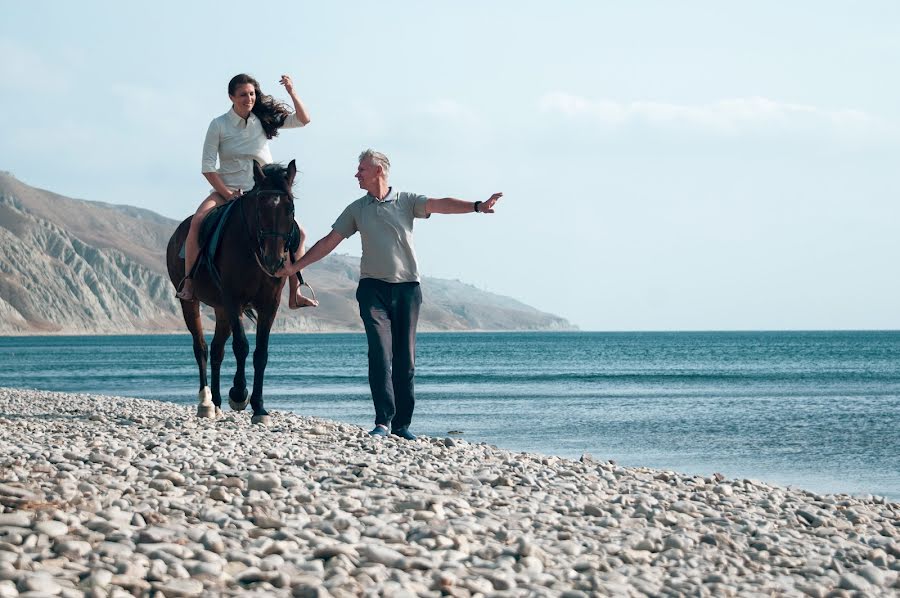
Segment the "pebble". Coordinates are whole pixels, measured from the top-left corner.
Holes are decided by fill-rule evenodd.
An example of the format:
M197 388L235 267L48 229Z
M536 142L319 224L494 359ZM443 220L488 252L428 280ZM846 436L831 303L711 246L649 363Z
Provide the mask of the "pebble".
M17 420L0 420L0 596L289 596L321 598L359 596L561 596L640 595L811 596L896 595L900 587L900 506L878 497L825 496L716 474L706 477L622 466L587 454L577 460L510 452L455 436L410 443L390 438L375 443L359 427L286 413L272 413L270 427L251 426L247 413L226 412L214 421L195 418L196 406L128 399L0 388L0 413L17 413Z
M83 557L91 552L91 545L87 541L79 540L67 540L58 543L55 547L55 553L65 556Z
M32 519L26 512L15 512L11 513L0 513L0 527L9 527L30 528Z
M62 588L48 572L36 572L22 576L17 586L17 590L21 593L33 592L38 594L47 595L58 595L62 592Z
M9 580L0 581L0 598L16 598L19 594L15 584Z
M51 520L37 522L34 526L34 530L38 533L46 535L51 538L55 538L66 534L69 530L68 526L63 522L52 520Z
M152 587L166 596L198 596L203 593L204 589L203 583L198 580L190 579L174 579L152 584Z
M86 583L89 587L105 588L109 587L113 578L113 574L111 571L104 569L97 569L91 573L90 577L87 578Z
M859 576L877 587L885 586L885 573L883 570L871 565L860 567L857 572Z
M403 562L405 558L403 554L391 548L385 546L374 544L364 544L359 551L361 557L370 562L379 563L389 567L397 567Z
M209 496L214 500L225 502L229 502L233 499L233 495L224 487L220 486L216 486L210 491Z
M871 589L870 583L862 577L853 573L845 573L840 578L838 585L838 587L842 589L861 592L865 593L870 591Z
M248 478L247 486L249 490L255 490L268 492L281 487L281 478L276 474L271 473L267 474L263 474L251 473Z

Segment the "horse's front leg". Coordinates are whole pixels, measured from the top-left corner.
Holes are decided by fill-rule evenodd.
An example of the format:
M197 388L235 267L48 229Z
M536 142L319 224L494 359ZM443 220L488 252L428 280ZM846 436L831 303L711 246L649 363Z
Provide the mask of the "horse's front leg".
M221 415L221 411L222 399L220 389L220 378L221 366L224 360L225 344L228 338L231 334L231 328L227 314L223 309L218 308L215 310L216 322L215 333L210 348L211 381L212 401L214 405L215 415Z
M253 413L251 423L267 424L269 419L268 414L264 407L263 390L264 377L268 359L268 348L270 332L277 310L277 302L280 298L280 293L275 296L274 308L265 310L259 309L257 324L256 345L253 358L254 375L253 391L250 398L250 402Z
M232 343L236 364L236 368L233 385L229 392L229 404L232 409L238 411L245 409L248 402L248 396L245 373L246 359L249 353L249 343L243 325L241 309L239 305L231 305L226 308L229 323L232 330Z

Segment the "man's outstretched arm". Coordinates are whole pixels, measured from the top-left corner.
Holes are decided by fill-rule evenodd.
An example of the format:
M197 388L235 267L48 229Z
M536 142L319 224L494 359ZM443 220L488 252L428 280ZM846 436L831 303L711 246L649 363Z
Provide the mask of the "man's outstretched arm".
M494 206L498 200L502 197L503 193L494 193L488 200L473 202L452 198L428 198L426 205L426 210L427 214L462 214L475 212L486 213L494 213Z
M332 252L344 239L340 234L333 230L329 234L319 240L295 263L287 265L276 273L276 276L283 277L290 276L304 268L322 259Z

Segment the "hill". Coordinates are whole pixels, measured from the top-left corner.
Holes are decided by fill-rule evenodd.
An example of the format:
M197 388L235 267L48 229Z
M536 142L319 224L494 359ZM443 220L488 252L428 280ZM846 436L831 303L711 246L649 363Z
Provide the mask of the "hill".
M165 270L165 246L177 222L145 209L70 198L26 185L7 172L0 172L0 334L110 334L184 332L180 310ZM539 311L513 299L485 292L463 282L425 277L423 283L424 303L420 318L420 330L563 330L574 328L565 319ZM317 309L280 310L273 330L301 332L362 331L355 299L359 258L334 253L303 272L314 286L321 305Z

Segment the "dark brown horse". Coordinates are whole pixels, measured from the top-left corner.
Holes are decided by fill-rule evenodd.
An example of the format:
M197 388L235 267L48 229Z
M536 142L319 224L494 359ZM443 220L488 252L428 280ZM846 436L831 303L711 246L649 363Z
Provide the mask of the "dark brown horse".
M294 225L294 204L291 190L296 172L295 161L286 166L270 165L262 168L254 163L255 188L237 199L221 232L219 247L212 262L218 275L201 266L196 269L193 278L194 301L180 301L185 322L193 337L193 350L199 369L200 386L198 417L213 417L221 413L220 372L226 340L232 334L236 368L233 385L229 392L229 404L233 410L243 410L248 402L245 364L249 351L249 343L243 327L243 314L255 310L257 322L256 346L253 356L254 376L252 393L248 399L253 411L252 423L267 423L268 414L264 407L262 388L267 361L270 330L278 310L284 279L273 275L285 262ZM184 276L184 259L179 255L186 238L192 216L179 225L169 242L167 250L167 267L172 284L177 286ZM200 320L200 301L214 308L216 325L211 347L211 385L207 384L206 366L209 355Z

